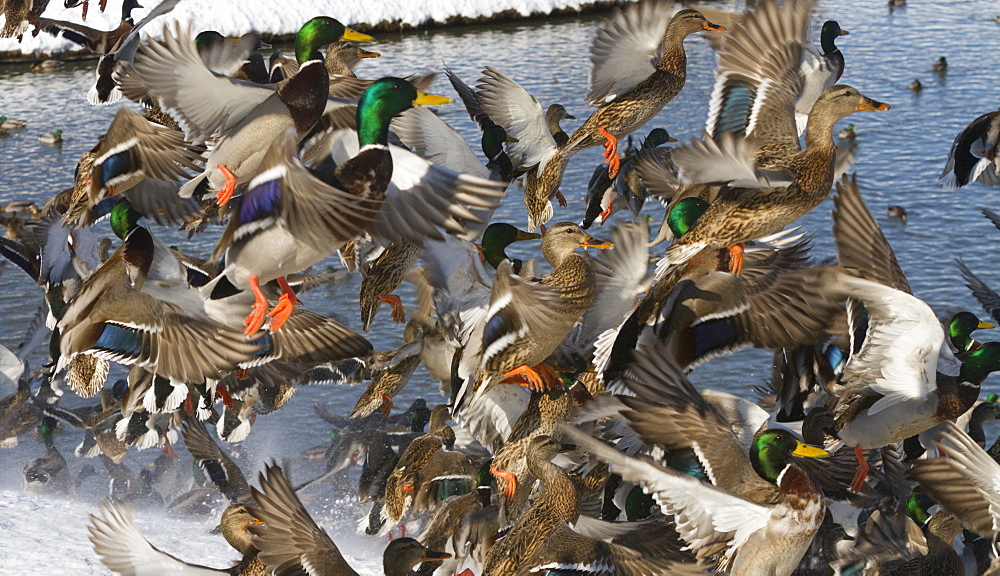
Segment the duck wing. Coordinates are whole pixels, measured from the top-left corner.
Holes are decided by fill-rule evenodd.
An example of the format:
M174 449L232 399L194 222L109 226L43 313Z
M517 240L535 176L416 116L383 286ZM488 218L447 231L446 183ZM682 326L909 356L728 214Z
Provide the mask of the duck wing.
M623 8L615 8L610 16L600 23L590 49L592 66L590 77L590 85L586 97L588 103L599 106L630 90L653 73L660 54L664 34L671 18L674 6L673 0L658 0L633 3Z
M431 110L423 107L414 107L393 119L392 127L404 144L417 154L433 164L461 174L468 174L484 179L489 177L490 171L479 159L462 136L453 128L442 120Z
M193 417L186 417L183 426L183 438L185 445L198 466L202 469L211 481L217 485L222 493L233 503L250 501L251 494L249 485L241 469L218 445L209 435L205 423Z
M545 163L555 151L557 144L548 127L545 118L545 112L540 102L516 81L492 67L486 67L483 72L485 76L480 79L478 98L483 108L492 120L501 126L516 142L509 142L505 147L511 158L523 158L522 165L528 167L538 165L539 174Z

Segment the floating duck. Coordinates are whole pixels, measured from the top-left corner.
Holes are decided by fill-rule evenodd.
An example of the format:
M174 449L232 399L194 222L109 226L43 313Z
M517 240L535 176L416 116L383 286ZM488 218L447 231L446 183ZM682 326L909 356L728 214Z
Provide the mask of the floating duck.
M63 140L63 134L61 130L57 130L56 132L44 134L39 137L39 141L43 144L50 145L54 145L61 144Z
M896 205L887 207L887 215L891 218L899 218L905 225L907 218L907 212L905 208L901 206L894 206Z
M942 56L931 66L931 70L939 74L942 74L946 72L948 68L948 63L946 57Z

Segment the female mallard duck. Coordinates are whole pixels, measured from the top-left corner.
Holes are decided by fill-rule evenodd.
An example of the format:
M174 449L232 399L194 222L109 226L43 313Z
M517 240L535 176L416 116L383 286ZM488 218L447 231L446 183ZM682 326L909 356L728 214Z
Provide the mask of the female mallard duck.
M605 145L605 159L609 164L609 176L616 176L620 163L617 150L617 141L643 126L682 90L686 77L686 58L682 42L687 36L701 30L719 30L724 28L709 22L697 10L685 9L671 17L668 3L643 2L616 11L599 29L591 49L594 64L587 101L600 106L564 144L558 145L548 129L541 106L536 99L511 79L491 68L486 68L479 94L483 109L518 142L509 146L513 153L526 158L525 166L538 166L530 173L524 197L529 214L529 230L551 219L552 214L551 198L556 195L570 157L582 150L601 144ZM662 55L656 55L662 46Z
M357 572L346 562L339 550L328 534L319 527L304 507L290 484L279 467L275 465L268 465L260 475L260 489L252 488L254 497L260 509L255 513L264 523L253 528L253 544L260 550L258 557L267 567L269 571L278 573L298 566L311 576L357 576ZM449 558L450 554L430 550L411 538L398 538L389 543L383 554L383 571L386 576L405 576L413 574L413 568L421 562L432 562Z
M552 354L590 305L596 291L597 281L589 262L574 251L580 247L604 249L611 247L611 243L598 241L572 222L560 222L548 229L542 237L542 253L553 269L536 282L513 274L513 265L509 260L502 262L496 272L482 334L482 350L478 373L471 377L471 397L480 396L496 374L506 378L518 376L526 379L532 389L543 389L544 381L535 368L543 370L541 363Z
M392 308L391 319L395 322L400 323L405 322L405 315L400 297L391 293L402 283L406 274L417 260L424 248L420 245L404 242L393 242L384 248L375 260L361 267L363 277L359 291L363 331L368 332L382 302L388 304Z
M511 529L488 550L481 576L508 576L558 567L575 572L595 573L607 570L617 574L637 575L651 573L700 574L706 567L697 563L684 563L644 555L633 549L578 533L570 527L577 524L581 516L581 504L576 484L566 472L550 461L563 448L548 435L540 435L532 438L526 447L527 469L542 482L543 487L531 507L521 515Z
M262 171L253 181L216 248L215 256L225 253L226 267L218 281L205 287L215 300L249 288L256 296L254 309L246 322L248 335L263 325L268 308L259 284L294 273L321 261L367 228L386 239L422 243L427 235L438 235L437 226L458 232L465 231L452 214L475 221L475 217L458 201L478 207L492 207L498 184L438 169L413 154L388 145L388 128L393 116L413 106L445 103L451 100L417 91L406 79L384 78L372 83L362 96L357 107L357 155L338 164L329 156L308 170L297 156L297 133L290 127L274 141L261 165ZM278 330L298 300L286 282L277 308L271 313L271 331ZM433 203L420 195L436 198Z
M709 247L730 249L730 270L737 274L742 270L742 244L750 239L775 233L814 208L827 197L834 180L833 164L835 149L832 136L832 130L837 121L858 110L888 110L889 106L866 97L850 86L837 85L826 90L811 110L806 131L806 147L800 151L792 153L778 160L792 180L788 186L755 188L727 187L697 221L693 228L669 247L663 261L669 265L681 262ZM680 149L674 152L674 160L681 166L684 154Z
M1000 132L1000 111L994 111L983 115L974 120L957 135L954 141L945 167L939 179L946 189L960 188L974 181L986 186L1000 186Z
M119 507L110 502L101 502L101 517L90 515L89 538L99 559L109 569L121 575L149 576L171 572L178 573L259 576L266 575L265 567L259 559L248 529L262 523L256 516L257 511L245 504L232 504L223 512L220 522L221 531L227 542L243 556L240 562L227 569L212 568L191 564L158 549L147 541L135 523L130 508Z
M423 328L415 319L405 326L403 337L403 345L389 353L385 366L380 369L359 398L349 418L357 418L366 416L380 408L384 417L388 418L393 402L393 397L401 391L421 362L421 343Z
M154 99L178 121L189 141L196 143L208 141L213 135L223 137L207 157L205 170L181 188L181 196L190 198L200 186L207 185L210 190L217 191L218 204L225 204L232 196L238 183L246 182L256 174L267 149L260 142L270 142L288 127L294 127L299 138L311 129L327 109L329 78L322 61L307 54L297 75L275 88L234 82L227 77L214 75L201 58L189 31L178 26L165 32L163 42L149 39L137 50L133 69ZM326 18L327 40L333 42L348 32L339 22Z
M50 145L54 145L61 144L63 140L63 133L60 129L52 133L47 133L38 137L39 141L43 144Z
M563 426L561 430L567 438L613 466L613 471L624 479L641 485L654 496L664 514L676 514L678 531L698 555L725 551L721 563L731 575L753 574L790 575L797 566L823 521L825 506L823 494L806 473L791 460L791 456L823 457L827 452L802 444L785 431L772 431L762 434L752 447L751 459L758 474L778 487L778 496L773 502L757 503L674 470L660 467L649 460L631 457L574 428Z
M0 8L5 17L5 23L0 32L0 38L10 38L23 36L29 22L37 24L40 16L45 10L50 0L7 0Z
M569 136L560 126L561 121L567 119L576 119L576 117L569 114L562 104L554 103L547 108L545 114L545 120L547 128L558 146L565 144L569 140Z
M343 76L351 78L357 78L352 69L360 59L375 58L380 56L379 52L374 52L362 49L356 43L341 40L331 44L327 50L324 60L327 71L331 76Z

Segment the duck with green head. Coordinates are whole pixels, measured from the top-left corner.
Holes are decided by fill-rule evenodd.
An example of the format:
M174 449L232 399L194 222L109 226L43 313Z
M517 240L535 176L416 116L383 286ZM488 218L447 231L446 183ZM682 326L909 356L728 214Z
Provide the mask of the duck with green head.
M484 261L495 269L505 260L510 259L514 266L514 273L519 273L523 263L520 259L511 259L504 250L510 245L515 242L537 239L541 238L540 234L527 232L519 229L512 225L505 223L492 223L484 231L480 247Z
M333 18L321 17L309 21L297 35L296 56L302 59L299 71L287 81L276 86L252 85L214 74L200 57L191 32L178 25L165 31L163 41L148 39L136 52L134 68L151 94L164 110L168 110L183 130L188 141L199 143L221 136L206 161L205 170L182 187L180 196L189 197L196 192L217 191L218 202L223 205L231 198L237 184L247 181L256 175L267 148L263 143L270 143L287 127L294 127L299 138L311 130L329 106L338 106L328 101L329 77L318 48L342 38L347 29Z
M225 255L226 267L218 279L206 288L212 299L224 298L238 292L252 290L256 298L252 314L246 318L246 334L253 334L263 325L269 304L260 288L261 283L277 279L283 293L271 315L270 331L278 330L299 300L283 278L288 274L300 271L326 258L371 225L379 213L394 171L393 159L388 146L388 128L393 117L412 106L448 103L449 99L420 92L407 81L399 78L383 78L373 83L360 97L357 110L359 154L338 165L326 162L315 172L305 168L298 156L298 132L289 127L273 142L263 160L259 174L254 178L215 250L215 257Z
M966 311L961 311L952 316L947 326L948 339L955 350L957 355L961 357L968 353L977 349L981 344L971 337L972 332L981 329L988 329L996 327L993 323L982 321L975 315Z

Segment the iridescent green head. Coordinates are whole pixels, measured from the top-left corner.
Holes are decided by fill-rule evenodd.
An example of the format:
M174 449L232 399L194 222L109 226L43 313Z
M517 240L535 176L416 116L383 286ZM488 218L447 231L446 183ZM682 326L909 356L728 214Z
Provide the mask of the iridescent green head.
M628 521L632 522L644 520L652 515L651 510L656 504L651 494L646 494L640 486L634 486L625 499L625 510Z
M989 393L986 398L986 402L991 403L996 403L1000 398L997 393Z
M225 41L225 37L217 31L213 30L206 30L197 34L194 41L195 45L199 52L210 47L215 46Z
M830 454L822 449L806 445L800 441L789 431L776 429L769 429L758 435L751 446L749 456L753 467L760 476L772 483L776 483L783 470L791 461L791 456L814 457L826 457Z
M488 226L484 232L481 244L483 255L488 264L495 269L503 260L508 258L505 252L505 248L515 242L541 238L540 234L525 232L507 223L493 223Z
M359 142L362 147L370 145L387 145L389 125L393 117L414 106L446 104L451 102L450 98L429 94L416 89L409 81L401 78L387 77L374 81L360 96L357 109L357 121Z
M973 347L975 342L971 337L972 332L981 329L986 329L996 327L992 323L980 321L976 315L966 311L962 311L955 314L948 323L948 335L951 343L955 348L961 352L968 351Z
M1000 370L1000 342L986 342L980 347L969 354L964 360L960 370L959 377L964 381L976 385L980 385L987 376L994 371Z
M510 137L506 131L501 126L494 124L484 130L481 141L482 150L488 159L493 160L497 158L504 150L502 146L504 142L517 142L517 140Z
M340 40L362 42L373 41L372 37L346 27L336 19L324 16L320 16L312 19L302 26L296 36L295 43L295 52L297 61L301 64L309 60L313 54L323 47Z
M675 238L680 238L692 228L696 222L705 212L709 206L709 202L697 197L690 197L679 200L671 209L667 217L667 223Z
M128 200L122 198L112 209L110 217L112 230L120 239L124 240L128 235L137 225L138 219L143 216L134 209Z
M929 520L930 516L929 509L937 503L927 494L912 492L907 499L907 515L919 525L922 526Z

